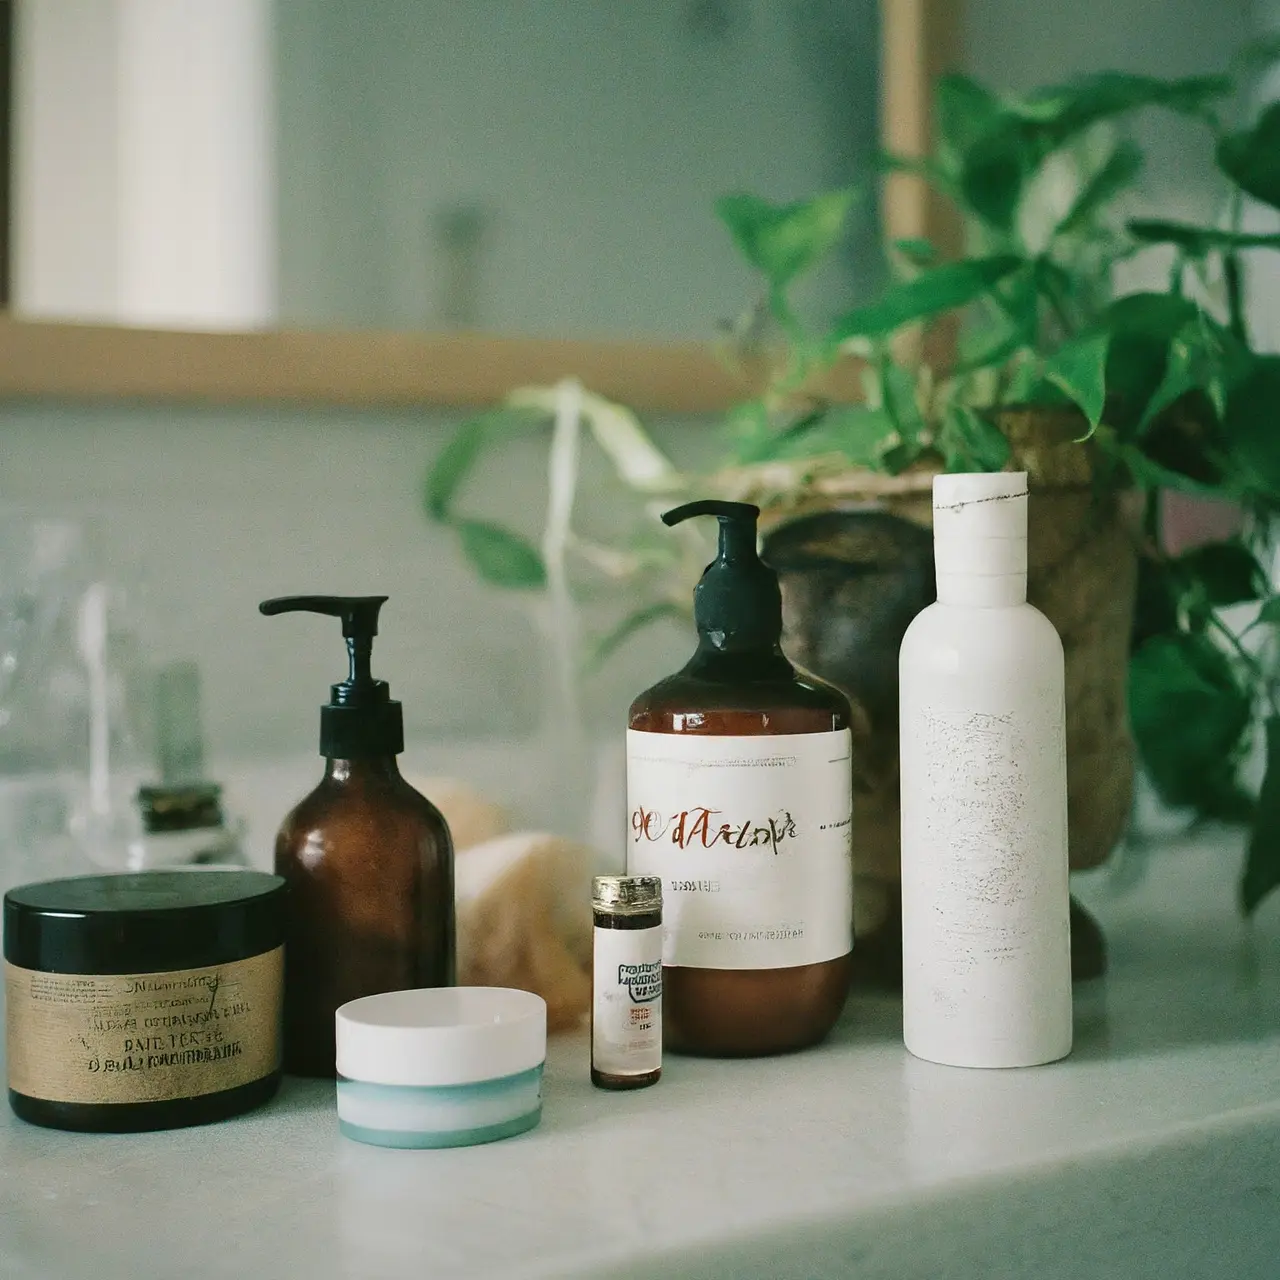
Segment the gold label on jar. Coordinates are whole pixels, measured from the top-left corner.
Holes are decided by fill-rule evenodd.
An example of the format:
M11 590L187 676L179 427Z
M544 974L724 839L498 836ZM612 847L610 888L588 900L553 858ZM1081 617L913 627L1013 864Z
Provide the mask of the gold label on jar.
M283 947L247 959L206 968L126 975L76 975L33 971L6 963L8 1088L28 1097L66 1103L111 1104L166 1101L220 1092L261 1079L279 1067L283 976Z

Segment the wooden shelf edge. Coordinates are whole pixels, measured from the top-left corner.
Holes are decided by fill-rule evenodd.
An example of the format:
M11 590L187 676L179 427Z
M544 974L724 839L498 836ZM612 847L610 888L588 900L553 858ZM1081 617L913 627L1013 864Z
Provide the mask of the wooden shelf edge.
M385 332L269 331L254 333L175 332L90 325L26 322L0 316L0 398L161 403L340 405L359 408L484 406L496 403L515 386L548 384L571 375L597 393L643 411L698 414L718 412L750 393L747 383L720 365L709 344L690 342L548 340L483 335Z
M444 407L471 408L495 404L517 386L549 384L572 375L590 389L645 413L717 414L752 393L752 377L737 377L719 363L710 343L606 340L552 340L476 334L297 330L225 333L180 332L20 320L0 314L0 401L29 399L152 404L283 404L364 408ZM890 148L917 155L926 150L931 130L930 85L932 75L958 63L960 0L882 0L883 139ZM954 238L954 224L916 181L897 175L885 188L885 225L890 235L930 235L944 243ZM858 398L855 369L846 366L821 388L839 398Z

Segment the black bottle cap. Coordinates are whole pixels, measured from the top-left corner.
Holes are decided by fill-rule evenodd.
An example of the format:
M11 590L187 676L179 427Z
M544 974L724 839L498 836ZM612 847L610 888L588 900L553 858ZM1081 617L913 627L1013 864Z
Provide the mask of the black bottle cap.
M261 614L270 616L291 611L306 611L340 618L349 656L348 679L332 686L330 702L321 707L320 753L327 758L346 759L400 754L404 748L402 704L390 698L389 684L373 678L370 669L373 640L377 634L379 610L388 597L297 596L272 599L259 604Z
M779 645L782 632L781 593L776 573L758 557L757 544L758 507L747 503L711 500L689 502L662 515L665 524L674 525L693 516L714 515L719 519L719 544L717 558L706 568L694 592L694 618L699 634L717 649L727 651L773 650Z

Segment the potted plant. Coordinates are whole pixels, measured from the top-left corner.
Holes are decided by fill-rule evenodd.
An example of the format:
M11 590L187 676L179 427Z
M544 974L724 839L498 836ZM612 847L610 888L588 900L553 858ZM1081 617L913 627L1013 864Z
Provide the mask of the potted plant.
M1107 72L1011 98L954 75L937 84L938 147L927 159L886 158L886 166L922 175L958 212L965 254L950 261L922 240L889 245L892 280L876 298L817 328L803 321L792 302L793 284L837 244L855 190L841 190L782 207L743 194L723 198L717 210L764 286L750 332L767 331L768 374L760 391L728 414L731 457L713 474L684 476L664 458L627 411L586 395L581 402L589 426L628 486L658 502L692 489L759 502L771 527L765 547L783 574L794 656L856 693L868 650L841 653L828 634L848 610L804 607L815 574L888 572L899 592L878 646L883 651L915 609L902 574L920 575L921 542L905 530L928 523L930 478L940 470L1026 469L1033 491L1029 596L1056 624L1066 646L1072 867L1093 866L1108 855L1129 817L1133 738L1149 778L1167 803L1252 826L1240 902L1250 912L1280 881L1280 725L1267 661L1219 616L1221 607L1257 601L1257 628L1280 620L1261 561L1280 498L1280 358L1253 349L1245 310L1245 254L1280 248L1280 235L1242 230L1245 197L1280 210L1280 102L1244 129L1229 129L1222 113L1239 85L1226 75L1169 81ZM1210 131L1228 208L1224 226L1122 218L1118 208L1142 172L1143 153L1121 128L1137 110L1175 111ZM540 586L542 559L512 531L464 520L456 504L463 480L485 445L531 410L551 411L552 392L517 392L505 410L465 425L432 467L427 486L430 515L458 526L466 553L483 576L506 585ZM884 890L863 912L891 922L896 860L896 706L861 696L859 883ZM585 563L650 594L601 644L605 652L638 626L681 606L700 558L684 546L676 563L655 539L611 547L578 537L569 544ZM1229 500L1241 509L1238 534L1170 556L1159 538L1161 502L1168 492ZM1165 288L1113 296L1113 267L1142 253L1168 258ZM1265 732L1267 767L1258 797L1244 787L1240 771L1257 729ZM1139 563L1143 564L1144 606L1137 645L1130 645ZM857 395L832 390L854 362ZM1100 967L1101 951L1078 957L1081 971Z

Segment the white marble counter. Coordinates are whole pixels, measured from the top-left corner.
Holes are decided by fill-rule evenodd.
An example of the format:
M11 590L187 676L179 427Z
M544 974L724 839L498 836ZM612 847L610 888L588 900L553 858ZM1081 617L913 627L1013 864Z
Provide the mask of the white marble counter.
M846 1277L875 1280L1229 1277L1235 1280L1280 1276L1280 902L1269 903L1252 933L1233 914L1240 839L1223 835L1162 845L1151 852L1145 881L1122 893L1108 874L1078 886L1106 926L1113 954L1112 976L1077 995L1077 1051L1063 1064L1023 1071L979 1072L941 1068L911 1059L900 1046L896 1003L859 997L829 1045L791 1058L737 1063L671 1059L657 1088L623 1096L591 1089L582 1037L552 1042L542 1127L520 1138L471 1150L404 1152L363 1147L338 1136L330 1086L288 1081L279 1100L251 1116L203 1129L125 1136L74 1136L0 1119L0 1275L6 1280L312 1280L521 1277Z

